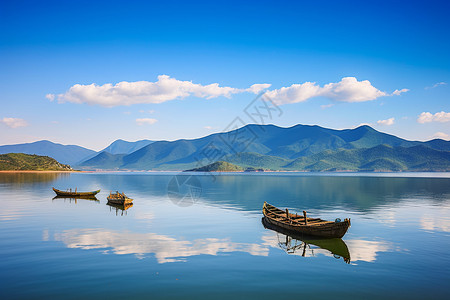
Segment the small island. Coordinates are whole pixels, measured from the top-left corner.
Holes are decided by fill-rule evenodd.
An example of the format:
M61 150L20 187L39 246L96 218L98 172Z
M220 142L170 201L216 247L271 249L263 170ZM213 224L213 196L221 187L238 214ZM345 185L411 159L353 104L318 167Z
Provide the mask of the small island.
M62 164L50 157L46 156L32 155L21 153L10 153L6 154L0 154L0 171L75 171L68 165Z
M183 171L186 172L241 172L245 170L241 167L237 165L223 161L218 161L211 164L201 167Z

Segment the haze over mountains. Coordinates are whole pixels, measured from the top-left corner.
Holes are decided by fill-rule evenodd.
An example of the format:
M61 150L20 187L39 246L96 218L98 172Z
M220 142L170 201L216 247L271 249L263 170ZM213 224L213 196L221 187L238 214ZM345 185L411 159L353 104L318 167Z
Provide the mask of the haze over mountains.
M0 153L19 152L51 156L63 163L68 163L78 169L91 170L183 170L196 168L220 161L230 162L243 168L251 167L278 170L323 171L351 170L356 171L450 171L450 142L438 139L425 142L409 141L377 131L369 126L361 126L355 129L335 130L318 126L298 125L287 128L278 127L273 125L248 125L239 129L224 133L216 133L199 139L168 141L155 141L144 140L133 142L117 140L101 151L97 152L77 146L65 146L45 141L18 145L0 146Z

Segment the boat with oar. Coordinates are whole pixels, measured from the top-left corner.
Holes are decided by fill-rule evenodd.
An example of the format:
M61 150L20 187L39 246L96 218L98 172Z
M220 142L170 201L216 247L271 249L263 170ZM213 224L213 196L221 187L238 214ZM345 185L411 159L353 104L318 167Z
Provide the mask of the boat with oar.
M313 254L318 252L321 253L321 249L325 250L332 254L336 259L342 258L344 262L349 264L351 261L350 252L345 242L340 238L328 238L296 234L296 233L274 225L268 222L266 217L262 217L262 223L264 227L277 233L278 242L278 246L288 254L297 255L304 257L311 256L309 252Z
M72 189L64 191L60 190L57 189L53 187L54 192L58 195L56 196L66 197L87 198L91 198L93 197L101 191L99 190L98 190L90 192L79 192L76 187L74 191L72 191Z
M341 238L344 236L351 224L349 218L342 221L339 218L334 221L328 221L317 218L311 218L307 217L306 211L303 211L303 215L289 213L288 209L282 210L264 201L263 209L263 213L266 219L269 223L295 233L313 236L318 236L330 238Z
M110 192L110 194L107 198L109 204L113 204L124 205L131 203L133 200L125 195L122 191L122 193L119 193L117 190L116 193L114 193Z

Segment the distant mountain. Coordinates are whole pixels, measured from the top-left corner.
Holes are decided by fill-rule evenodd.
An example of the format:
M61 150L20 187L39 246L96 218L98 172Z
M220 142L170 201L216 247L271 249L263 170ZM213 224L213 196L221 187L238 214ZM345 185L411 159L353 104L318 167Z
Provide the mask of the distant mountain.
M111 154L107 152L102 152L97 155L77 165L77 168L80 167L82 168L88 166L90 170L91 169L105 169L112 170L119 169L119 165L120 167L123 163L123 160L124 154Z
M241 167L228 162L220 161L218 161L213 163L206 166L201 167L188 170L185 171L187 172L230 172L243 171L243 168Z
M450 171L450 152L436 150L426 146L420 145L407 148L403 147L394 147L383 144L375 147L345 150L331 151L325 151L321 153L310 156L299 158L282 167L292 170L321 171L336 171L340 170L363 171Z
M7 154L0 154L0 170L22 170L20 171L26 170L49 171L73 171L69 165L62 164L54 159L47 156L30 155L21 153L11 153Z
M248 125L239 129L224 133L217 133L199 139L155 142L129 154L99 155L81 164L83 168L112 169L163 170L182 170L191 169L199 165L206 165L222 160L244 167L249 167L279 170L372 170L421 170L419 165L428 170L446 169L446 161L450 154L450 142L441 140L434 140L426 142L408 141L395 136L379 132L368 126L363 126L353 129L339 130L329 129L318 126L297 125L289 128L284 128L271 125ZM402 156L401 152L409 151L410 156ZM433 161L426 166L428 159ZM442 161L440 167L436 161ZM387 146L378 148L381 144Z
M107 147L101 151L99 152L103 152L105 151L111 154L129 154L138 150L154 142L155 141L147 140L141 140L134 142L130 142L119 139L112 143Z
M8 145L0 146L0 154L13 153L18 153L33 154L47 156L51 157L64 164L68 164L73 165L82 161L87 157L96 153L95 151L78 146L74 145L64 145L55 143L48 141L44 140L31 143Z

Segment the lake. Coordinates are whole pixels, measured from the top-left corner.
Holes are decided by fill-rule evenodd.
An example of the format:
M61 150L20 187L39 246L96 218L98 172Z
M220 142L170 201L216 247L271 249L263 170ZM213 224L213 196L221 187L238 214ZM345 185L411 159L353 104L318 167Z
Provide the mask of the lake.
M433 299L446 298L450 292L450 175L445 173L379 174L314 174L306 173L210 174L144 173L0 173L0 281L1 299L46 299L50 298L81 299L279 299L283 297L322 299ZM261 211L264 201L300 213L305 210L312 216L330 220L351 218L352 225L342 240L324 241L286 235L264 226ZM55 198L52 187L64 190L69 188L87 191L102 189L95 200ZM106 205L109 191L122 191L135 200L132 206L125 209Z

